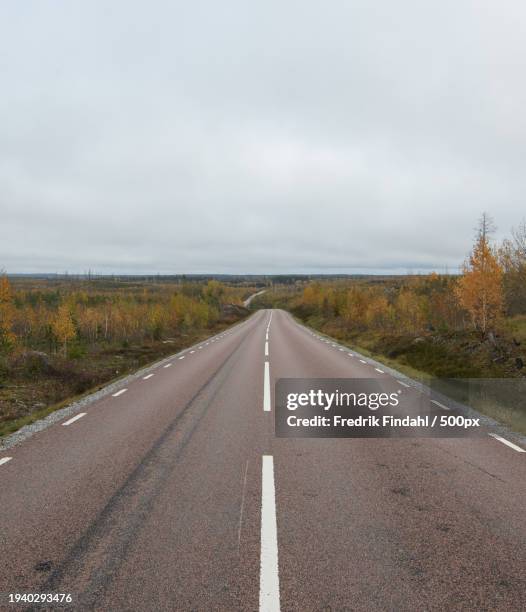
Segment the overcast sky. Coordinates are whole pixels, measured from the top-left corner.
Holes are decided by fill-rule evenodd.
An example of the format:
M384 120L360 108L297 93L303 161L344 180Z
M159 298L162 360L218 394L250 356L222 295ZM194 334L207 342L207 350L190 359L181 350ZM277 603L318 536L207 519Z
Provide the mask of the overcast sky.
M494 216L501 238L526 215L526 4L520 0L309 1L187 1L6 0L0 3L0 267L11 273L38 271L168 273L398 272L457 269L469 249L476 221L484 209Z

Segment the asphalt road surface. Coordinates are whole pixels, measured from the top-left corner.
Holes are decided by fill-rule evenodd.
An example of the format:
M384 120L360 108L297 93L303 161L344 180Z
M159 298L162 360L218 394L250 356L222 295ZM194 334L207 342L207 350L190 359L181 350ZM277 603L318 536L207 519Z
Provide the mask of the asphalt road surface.
M297 324L286 312L265 310L255 313L247 321L166 361L76 413L0 454L0 532L2 609L14 609L7 604L9 593L70 593L74 610L266 610L323 611L526 610L526 452L490 435L480 439L285 439L274 437L274 381L282 377L380 377L387 387L399 383L375 364Z

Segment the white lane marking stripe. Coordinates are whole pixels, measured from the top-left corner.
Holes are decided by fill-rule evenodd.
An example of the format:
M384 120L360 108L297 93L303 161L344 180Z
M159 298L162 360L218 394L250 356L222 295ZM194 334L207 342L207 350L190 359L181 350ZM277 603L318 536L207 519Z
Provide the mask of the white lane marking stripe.
M154 376L154 373L150 373L152 374L149 374L143 377L143 380L146 380Z
M489 436L493 437L495 439L511 448L516 451L522 453L526 452L526 450L505 439L498 435L493 433L489 433Z
M361 359L359 361L364 364L368 363L367 362Z
M270 380L269 363L270 362L266 361L264 367L264 396L263 407L264 411L271 411L270 387Z
M275 492L273 456L263 455L262 460L262 497L261 522L260 582L259 605L260 612L279 612L280 608L278 549Z
M191 354L195 353L195 350L191 350L190 353Z
M172 366L172 363L169 363L163 366L164 368L168 368Z
M185 358L185 356L180 356L179 359L180 360Z
M117 392L113 394L113 397L117 397L121 395L127 391L126 387L125 389L122 389Z
M385 372L379 368L375 368L376 371L383 374Z
M2 457L4 458L0 458L0 465L2 465L8 462L13 458L11 457Z
M339 351L344 351L344 349L343 348L339 348Z
M430 401L439 407L446 410L450 410L450 408L439 402L437 400L431 399Z
M401 380L397 379L397 383L398 382L404 386L408 388L410 388L410 385L406 383Z
M353 357L354 355L352 353L348 353L348 357L349 356Z
M268 356L269 354L269 347L268 342L269 341L265 342L265 356Z
M61 424L64 426L68 426L70 425L81 418L87 414L88 413L80 413L68 420Z
M199 346L198 349L202 349L203 347L204 346Z

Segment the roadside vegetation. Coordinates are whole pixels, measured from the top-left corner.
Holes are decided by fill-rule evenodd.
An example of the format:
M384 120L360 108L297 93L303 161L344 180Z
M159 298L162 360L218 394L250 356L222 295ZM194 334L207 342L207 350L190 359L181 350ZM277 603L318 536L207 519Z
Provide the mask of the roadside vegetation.
M25 424L50 412L71 399L97 388L115 378L122 376L164 356L175 352L245 317L248 312L243 306L243 299L258 290L244 284L230 285L213 280L206 281L118 280L103 277L95 279L42 279L23 277L9 278L4 274L0 279L0 435L13 431Z
M308 325L366 354L373 356L415 378L470 379L473 389L473 379L491 379L512 378L506 388L522 387L526 374L526 222L514 230L511 237L498 246L492 242L492 220L483 214L471 251L464 264L461 275L434 274L295 282L293 286L277 284L254 300L253 307L273 306L286 309ZM499 395L490 398L486 393L476 401L478 409L526 433L526 408L523 401L500 399ZM448 393L455 396L455 388L449 385ZM463 392L456 395L459 400L472 399L464 397ZM495 383L492 388L503 387Z

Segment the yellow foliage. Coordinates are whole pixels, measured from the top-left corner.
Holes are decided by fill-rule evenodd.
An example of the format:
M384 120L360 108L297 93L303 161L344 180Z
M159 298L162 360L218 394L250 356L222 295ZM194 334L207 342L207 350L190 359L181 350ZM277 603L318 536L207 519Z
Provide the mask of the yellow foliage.
M12 330L14 317L14 310L12 293L9 281L6 275L3 275L0 279L0 349L3 347L9 349L13 346L16 341L16 337Z
M503 306L502 269L496 257L489 244L485 233L481 233L468 260L463 266L463 275L458 284L456 291L457 296L461 305L470 315L474 327L485 335L491 328L502 313Z
M55 317L52 323L52 329L53 333L57 339L63 346L65 356L67 352L67 342L76 337L76 331L69 307L67 304L62 304L59 308Z

